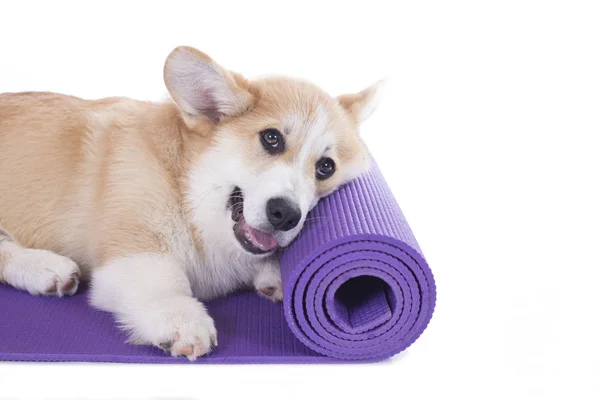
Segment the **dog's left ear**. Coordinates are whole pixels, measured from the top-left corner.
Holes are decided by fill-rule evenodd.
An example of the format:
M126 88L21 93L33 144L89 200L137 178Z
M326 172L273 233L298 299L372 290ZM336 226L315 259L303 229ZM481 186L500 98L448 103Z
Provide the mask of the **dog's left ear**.
M194 120L206 118L216 124L224 119L242 114L250 107L254 96L248 91L248 83L240 76L228 71L216 63L207 55L191 47L181 46L172 51L165 62L164 73L164 80L170 94L184 114L184 118Z
M338 101L342 106L350 115L358 125L362 124L375 110L379 104L384 90L386 79L382 79L373 85L359 92L360 93L342 95L337 97Z

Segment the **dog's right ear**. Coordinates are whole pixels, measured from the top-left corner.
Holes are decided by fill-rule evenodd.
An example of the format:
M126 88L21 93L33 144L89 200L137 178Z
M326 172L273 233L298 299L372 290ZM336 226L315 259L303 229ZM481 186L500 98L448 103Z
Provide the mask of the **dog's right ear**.
M253 97L248 90L248 83L240 76L224 69L205 54L191 47L182 46L173 50L166 60L164 70L164 79L169 93L181 110L185 119L195 121L202 118L210 119L213 123L217 123L224 119L245 113L252 103Z
M358 125L362 124L374 111L377 107L380 101L387 79L381 79L380 81L358 93L338 96L337 98L341 106L345 109Z

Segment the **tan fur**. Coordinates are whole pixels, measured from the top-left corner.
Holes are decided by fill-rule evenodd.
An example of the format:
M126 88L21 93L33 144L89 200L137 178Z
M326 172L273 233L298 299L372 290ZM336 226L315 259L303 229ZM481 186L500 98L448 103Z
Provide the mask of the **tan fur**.
M166 253L170 251L170 234L181 224L185 225L201 249L200 236L191 225L183 196L186 174L192 161L208 148L220 129L230 129L239 132L240 146L244 146L250 168L260 169L262 164L275 162L263 154L257 136L262 129L274 126L283 132L290 127L280 125L291 110L301 118L313 118L323 104L330 128L341 137L335 155L341 168L357 159L366 159L366 152L357 134L356 118L345 118L345 112L353 112L351 96L344 98L344 107L313 85L283 78L271 78L250 83L239 75L231 73L229 83L236 86L240 93L238 108L216 125L205 119L190 116L173 103L156 104L121 98L114 98L92 101L51 93L0 94L0 224L25 247L48 249L71 258L85 269L102 265L115 257L142 252ZM318 193L327 193L339 184L336 176L318 184ZM289 136L289 150L284 157L294 157L302 138Z
M177 109L172 105L156 105L124 99L109 99L98 101L87 101L59 95L30 93L0 96L0 168L3 172L0 176L0 223L25 247L48 249L67 256L84 265L98 265L110 258L133 251L167 251L163 242L151 225L158 223L156 209L177 212L179 205L179 182L184 141L177 123Z

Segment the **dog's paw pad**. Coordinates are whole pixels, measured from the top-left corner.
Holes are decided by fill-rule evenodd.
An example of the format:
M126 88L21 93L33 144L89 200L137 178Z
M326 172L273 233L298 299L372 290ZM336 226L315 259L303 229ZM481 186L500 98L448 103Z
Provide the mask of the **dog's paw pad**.
M273 286L267 286L269 287L264 287L259 289L259 291L268 297L273 296L273 295L275 292L276 288Z
M178 352L181 356L182 355L190 357L194 355L194 345L187 345L180 348L179 348Z
M75 293L76 292L79 285L79 274L75 273L71 275L71 276L67 281L62 287L62 292L66 294L71 295Z
M70 296L76 293L79 285L79 272L74 272L66 278L55 275L52 278L52 283L46 287L48 288L42 293L49 296L58 296L56 297Z
M281 285L276 285L278 286L270 286L262 287L258 288L258 291L261 296L266 298L274 302L279 302L283 300L282 290Z
M254 287L259 295L275 302L283 301L281 274L279 268L272 265L267 265L266 267L260 270L254 280Z
M162 303L160 308L153 310L157 313L152 320L156 321L156 317L163 322L157 325L153 322L153 329L158 329L158 334L156 338L161 340L151 340L157 347L174 357L184 356L193 361L211 351L213 346L217 346L217 334L213 320L208 314L205 309L197 300L189 298L174 299L171 303L167 302Z
M217 346L216 334L210 334L210 343L206 343L198 336L194 337L193 343L186 344L182 339L181 341L179 333L176 333L176 340L169 342L160 343L158 346L173 357L183 356L187 357L191 362L207 354L212 350L212 346Z

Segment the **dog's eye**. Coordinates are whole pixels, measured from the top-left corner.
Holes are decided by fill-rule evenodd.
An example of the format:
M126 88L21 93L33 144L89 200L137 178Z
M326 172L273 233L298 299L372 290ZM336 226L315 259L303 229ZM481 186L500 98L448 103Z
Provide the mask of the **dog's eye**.
M270 128L260 132L261 142L263 146L269 153L274 154L283 152L285 149L285 145L284 140L281 133L277 129Z
M333 175L335 171L335 162L330 158L321 158L316 164L316 179L323 180L327 179Z

